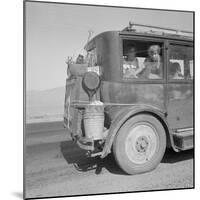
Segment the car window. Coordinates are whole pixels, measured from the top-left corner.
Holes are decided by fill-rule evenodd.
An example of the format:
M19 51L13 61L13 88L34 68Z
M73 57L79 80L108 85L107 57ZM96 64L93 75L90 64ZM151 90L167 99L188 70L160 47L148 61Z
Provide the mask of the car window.
M91 49L93 50L88 51L85 59L87 64L88 64L87 71L91 71L95 72L99 75L101 76L103 72L102 73L102 68L99 64L98 61L96 48Z
M147 41L141 41L124 39L123 42L123 68L122 66L123 72L123 78L128 79L142 80L157 79L163 79L163 48L163 43L159 43Z
M169 48L169 58L168 65L169 67L168 72L168 76L170 80L184 80L193 79L193 47L182 45L175 45L171 44Z
M93 50L88 51L86 56L86 60L90 68L91 67L98 65L97 64L97 57L96 48L91 49Z

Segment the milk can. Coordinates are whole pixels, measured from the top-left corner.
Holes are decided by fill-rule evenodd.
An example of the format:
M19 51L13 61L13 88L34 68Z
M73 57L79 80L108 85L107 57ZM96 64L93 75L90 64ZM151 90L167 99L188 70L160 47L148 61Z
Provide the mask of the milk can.
M92 139L95 140L99 140L103 139L104 120L104 107L102 103L100 102L96 103L92 102L94 103L90 103L85 109L84 116L84 122L85 134L86 138Z

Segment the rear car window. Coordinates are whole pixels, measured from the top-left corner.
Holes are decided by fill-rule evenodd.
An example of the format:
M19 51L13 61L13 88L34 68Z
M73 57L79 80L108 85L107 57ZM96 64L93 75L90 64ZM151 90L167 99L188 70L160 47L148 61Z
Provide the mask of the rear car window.
M173 44L171 44L169 50L169 57L168 64L169 68L168 72L168 76L170 80L186 80L193 79L193 47L189 46Z

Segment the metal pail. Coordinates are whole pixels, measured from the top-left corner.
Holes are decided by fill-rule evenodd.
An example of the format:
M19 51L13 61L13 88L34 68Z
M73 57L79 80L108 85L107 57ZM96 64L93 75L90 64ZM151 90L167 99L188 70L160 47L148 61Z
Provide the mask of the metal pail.
M94 140L98 140L103 139L104 120L104 111L102 106L98 106L92 105L94 106L89 106L89 107L85 109L84 117L84 121L85 135L86 137Z

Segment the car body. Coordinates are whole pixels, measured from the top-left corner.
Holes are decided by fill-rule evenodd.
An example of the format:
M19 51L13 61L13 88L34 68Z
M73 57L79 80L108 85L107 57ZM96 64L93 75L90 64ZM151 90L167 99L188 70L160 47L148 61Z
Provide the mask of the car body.
M138 31L129 27L121 31L110 31L99 34L86 44L85 49L92 58L87 60L86 67L86 71L94 71L98 73L100 84L94 91L93 97L89 99L87 89L83 88L84 73L76 78L68 78L66 83L65 112L65 125L71 133L72 138L76 140L80 147L91 152L91 155L98 155L104 158L114 149L114 154L118 163L123 170L130 174L142 173L153 169L160 161L164 153L166 147L171 148L176 152L193 148L193 118L194 114L193 95L194 82L193 73L193 38L187 34L174 33L173 30L167 29L163 31ZM85 109L92 99L102 103L104 116L103 138L96 141L86 137L82 130L84 127L84 115ZM140 73L136 74L136 70L142 71L146 71L145 63L149 59L149 50L151 46L158 46L160 61L155 65L163 71L157 76L150 72L146 77ZM147 167L145 162L141 161L144 157L144 152L151 152L150 148L156 155L156 151L158 156L152 157L154 165ZM128 50L133 47L136 51L137 67L133 65L127 65L128 61ZM133 147L126 144L127 138L132 141L138 144ZM138 159L135 165L131 166L130 160L134 161L135 154ZM154 142L164 148L154 149ZM126 161L122 161L124 156L129 154L132 154L133 159L128 155ZM130 68L135 76L127 75ZM144 166L143 170L137 170L137 165ZM125 138L123 132L131 132ZM124 145L124 149L119 150L119 147ZM132 153L132 147L137 154ZM159 61L150 61L154 64ZM96 80L92 74L91 79ZM159 136L162 131L164 136ZM88 80L90 80L90 73L88 76ZM68 95L70 90L72 95ZM134 128L134 124L139 124ZM153 130L157 133L154 135Z

